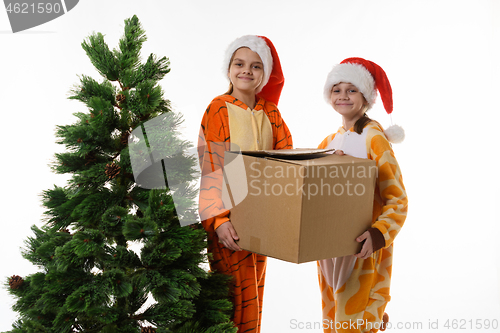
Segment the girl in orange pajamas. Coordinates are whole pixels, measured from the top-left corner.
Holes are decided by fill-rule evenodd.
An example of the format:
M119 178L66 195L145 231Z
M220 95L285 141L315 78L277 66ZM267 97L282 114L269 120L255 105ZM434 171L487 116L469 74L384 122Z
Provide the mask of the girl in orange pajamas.
M224 151L237 148L243 150L292 149L292 137L277 107L284 81L278 56L272 42L265 37L248 35L239 38L229 45L224 64L226 73L230 81L229 91L225 94L214 98L207 108L202 119L198 148L202 175L200 191L200 215L202 223L208 234L210 261L211 269L232 276L232 292L234 307L233 321L238 328L238 332L260 332L263 295L266 267L266 257L240 249L236 242L238 237L230 221L230 215L221 198L223 182Z
M328 75L324 90L324 98L342 116L343 125L337 132L326 137L318 148L335 148L338 155L346 154L360 158L368 158L376 161L378 170L371 228L355 239L363 243L361 251L356 255L327 259L318 261L318 274L322 300L324 332L376 332L380 329L384 331L388 316L383 312L390 298L390 285L392 265L393 243L405 220L407 209L407 198L400 169L393 152L390 142L401 142L405 134L399 126L392 126L384 131L381 126L366 115L366 111L372 107L378 90L387 113L392 113L392 91L385 72L376 64L361 58L349 58L336 65Z

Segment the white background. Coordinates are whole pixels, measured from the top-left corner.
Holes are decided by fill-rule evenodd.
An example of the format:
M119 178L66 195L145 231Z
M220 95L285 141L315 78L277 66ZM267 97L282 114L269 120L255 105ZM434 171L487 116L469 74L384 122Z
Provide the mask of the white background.
M316 147L325 136L337 130L341 119L323 99L322 92L325 79L332 66L347 57L356 56L372 60L384 68L392 84L394 97L393 121L405 127L407 139L393 148L402 169L409 198L409 216L395 243L392 297L387 309L396 332L494 331L469 329L478 320L500 320L499 192L498 161L500 26L500 0L366 1L148 1L84 0L64 16L24 32L12 34L5 10L0 10L0 58L1 158L0 277L3 284L9 276L30 274L37 270L19 254L33 224L42 225L43 220L40 193L54 185L65 186L67 176L53 174L49 169L54 153L64 151L64 147L55 144L54 127L75 122L74 112L87 112L83 103L67 99L69 90L79 82L77 75L89 75L101 81L80 44L91 32L102 32L111 48L115 48L123 32L123 20L137 13L149 38L143 48L143 59L151 53L170 58L172 70L161 83L175 110L185 115L185 138L195 141L203 112L213 97L226 91L227 81L222 72L222 61L225 48L233 39L245 34L265 35L271 39L278 50L286 80L279 107L292 133L296 149ZM315 262L298 265L269 259L262 333L321 332L307 327L321 322L321 306ZM3 287L0 291L0 331L9 330L16 315L10 308L14 301ZM379 99L369 115L388 127L390 120ZM446 319L466 320L466 330L445 329Z

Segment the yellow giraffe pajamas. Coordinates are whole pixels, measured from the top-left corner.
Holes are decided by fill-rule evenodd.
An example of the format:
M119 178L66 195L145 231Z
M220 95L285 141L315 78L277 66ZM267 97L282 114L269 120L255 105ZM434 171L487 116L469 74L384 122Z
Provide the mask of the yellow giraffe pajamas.
M373 211L372 229L369 233L381 235L379 248L368 259L359 259L353 256L326 259L318 261L318 276L322 299L323 319L323 328L325 333L334 333L377 332L381 326L382 318L386 306L390 299L390 287L394 239L400 230L406 218L407 208L407 198L400 169L391 147L378 123L371 121L364 129L362 133L358 134L351 129L347 132L341 127L337 133L332 134L325 138L318 148L334 148L354 157L367 158L376 161L378 170Z

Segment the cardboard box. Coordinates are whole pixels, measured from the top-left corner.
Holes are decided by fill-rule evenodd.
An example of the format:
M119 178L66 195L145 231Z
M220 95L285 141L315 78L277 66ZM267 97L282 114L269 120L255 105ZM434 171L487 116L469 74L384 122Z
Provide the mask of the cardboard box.
M240 239L238 243L241 248L268 256L295 263L299 263L359 253L361 245L354 240L371 226L375 182L377 171L375 161L325 153L320 150L294 149L296 150L231 152L225 152L224 181L222 195L225 207L230 209L230 219L236 230Z

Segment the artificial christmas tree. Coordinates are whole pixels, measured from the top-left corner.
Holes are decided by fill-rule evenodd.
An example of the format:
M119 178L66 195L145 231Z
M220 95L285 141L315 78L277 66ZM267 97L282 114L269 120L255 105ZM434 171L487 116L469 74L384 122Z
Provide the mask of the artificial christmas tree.
M154 119L159 125L148 131L149 145L154 140L170 143L159 152L163 158L176 153L172 160L179 172L169 175L169 183L186 183L195 177L194 167L197 161L186 154L178 154L178 148L189 148L190 144L179 139L177 128L182 119L171 111L158 83L169 71L168 59L150 55L145 63L140 63L140 49L146 37L136 16L125 20L125 32L117 49L110 51L100 33L91 35L82 45L94 66L104 79L100 84L89 76L82 76L78 87L72 90L71 98L84 102L89 112L75 114L79 119L74 125L58 126L57 135L68 151L57 155L53 168L58 173L71 173L72 177L67 186L44 191L43 198L47 219L43 227L32 226L34 236L27 239L24 257L41 268L39 272L26 277L14 276L7 278L6 288L18 299L13 309L21 314L11 332L138 332L236 332L229 318L232 306L229 300L227 277L205 271L201 266L206 260L206 233L199 223L182 228L179 222L179 208L175 208L171 187L145 188L138 185L130 158L141 159L140 153L129 148L142 140L134 135L134 128L144 129L145 124ZM196 195L186 187L181 205L190 206ZM129 246L133 243L142 245L136 254Z

